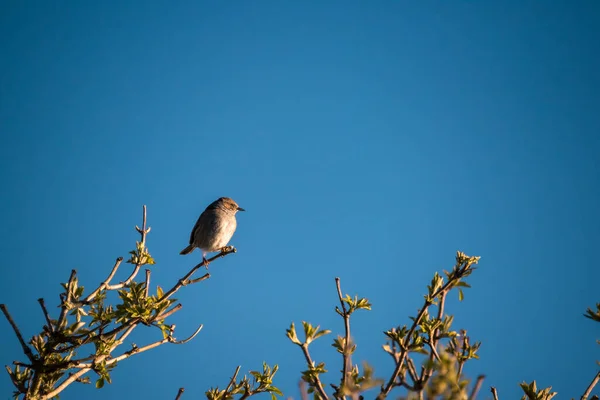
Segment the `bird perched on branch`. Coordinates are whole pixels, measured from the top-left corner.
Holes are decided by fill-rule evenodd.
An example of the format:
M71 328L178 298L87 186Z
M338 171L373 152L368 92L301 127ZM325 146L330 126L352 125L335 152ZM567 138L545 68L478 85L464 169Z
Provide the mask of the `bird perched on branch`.
M246 211L233 200L227 197L222 197L209 205L201 214L191 232L189 245L180 252L181 255L186 255L192 252L195 248L199 248L202 252L204 266L208 266L208 262L206 258L206 253L220 251L226 246L236 230L237 224L235 214L239 211Z

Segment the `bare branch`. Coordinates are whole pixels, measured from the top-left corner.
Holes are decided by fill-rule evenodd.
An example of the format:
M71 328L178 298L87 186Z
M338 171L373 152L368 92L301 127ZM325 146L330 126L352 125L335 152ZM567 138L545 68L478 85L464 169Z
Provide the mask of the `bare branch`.
M485 378L485 375L479 375L471 393L468 399L469 400L475 400L480 389Z
M145 272L146 272L145 283L145 291L144 296L147 297L148 297L149 293L149 289L151 272L150 269L146 269Z
M130 284L133 279L137 276L141 267L141 264L136 264L131 274L125 281L118 284L105 286L107 290L116 290L121 289L126 286ZM147 229L147 210L146 205L143 205L143 222L141 230L136 224L136 229L140 234L141 237L140 242L144 246L146 241L146 236L151 230L150 226Z
M116 260L114 265L110 273L104 282L103 282L91 293L82 301L85 304L89 304L97 295L101 291L108 288L110 283L117 271L120 265L123 260L123 257L118 257Z
M299 386L301 397L302 400L309 400L309 398L306 387L306 382L305 382L302 380L299 381Z
M175 399L175 400L179 400L182 395L184 392L184 388L182 387L183 388L179 388L178 393Z
M16 335L19 342L20 343L25 354L31 362L35 362L35 357L32 351L29 347L24 340L22 335L19 329L8 310L5 304L0 304L0 309L4 314L9 323L12 327Z
M600 380L600 371L599 371L592 380L590 384L587 388L583 395L581 396L581 400L586 400L589 396L591 393L593 389Z
M154 321L160 321L165 319L181 309L182 307L182 305L181 304L177 304L176 306L155 318Z
M493 396L494 400L498 400L498 395L497 390L496 388L492 386L491 388L491 392Z
M66 299L62 298L61 311L57 325L60 330L66 322L66 317L68 309L67 304L71 302L72 290L72 285L76 276L76 271L77 270L73 269L69 278L66 291L67 293Z
M174 294L182 287L192 283L195 283L209 278L211 276L208 274L204 275L204 276L193 281L190 281L189 278L201 267L205 266L204 262L202 262L193 267L193 268L168 291L164 294L160 301L170 298ZM237 252L237 250L233 246L229 246L216 255L207 260L209 263L221 257L223 257L229 254Z
M175 344L184 344L190 341L191 340L202 330L203 326L204 325L200 325L197 329L192 335L185 339L179 341L175 341L170 335L169 338L169 342ZM174 324L172 327L174 328Z
M240 370L241 366L237 366L237 367L228 385L225 390L225 394L227 394L231 388L235 383L237 376Z
M201 277L190 280L188 280L186 284L184 286L191 284L194 284L205 280L210 278L211 274L207 273Z
M55 330L50 317L47 309L45 305L45 302L43 298L39 298L38 301L41 307L45 317L47 324L50 333L54 333Z

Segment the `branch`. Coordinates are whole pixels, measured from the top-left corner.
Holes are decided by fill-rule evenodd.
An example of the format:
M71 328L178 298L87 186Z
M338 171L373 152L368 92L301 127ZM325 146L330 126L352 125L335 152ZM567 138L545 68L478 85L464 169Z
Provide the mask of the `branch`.
M201 277L191 281L188 279L200 268L206 265L202 262L193 267L193 268L168 291L167 291L159 301L161 301L169 298L178 291L181 287L207 279L211 276L208 273ZM216 255L207 260L209 263L219 258L227 255L232 253L236 253L237 251L233 246L229 246Z
M38 301L41 307L49 329L50 333L54 333L55 330L50 318L48 311L45 305L45 302L43 298L39 298Z
M404 346L402 346L400 355L397 363L392 375L386 385L382 388L376 400L384 400L394 386L396 380L401 370L408 352L408 343L404 343ZM432 301L430 299L426 299L423 306L420 310L409 331L405 337L405 341L408 342L419 324L426 310L432 305ZM429 298L434 299L442 293L451 289L455 282L460 279L456 274Z
M323 386L318 376L315 376L315 385L317 388L318 393L320 397L324 400L328 399L328 397L324 390ZM298 346L300 346L302 350L306 360L309 367L310 369L314 365L309 353L308 349L308 345L305 343L302 344Z
M462 356L465 356L467 352L467 347L469 343L469 338L467 335L467 331L463 329L460 334L462 338ZM464 367L464 364L467 360L463 358L459 358L458 364L457 377L458 378L461 376L463 367Z
M117 271L120 265L123 260L123 257L118 257L116 260L114 265L110 273L104 282L103 282L90 294L82 301L84 304L88 304L97 296L99 292L109 287L109 283L113 278Z
M146 269L145 272L146 272L145 283L145 291L144 296L147 298L149 294L149 288L151 272L150 269Z
M178 393L175 399L175 400L179 400L182 395L184 392L184 388L182 387L183 388L179 388Z
M184 344L190 341L191 340L202 330L203 326L204 325L200 325L197 329L192 335L185 339L177 341L171 336L169 336L169 342L175 344ZM175 326L176 325L172 325L173 330Z
M17 382L12 373L12 372L11 368L7 365L5 365L5 368L8 373L11 380L14 386L18 389L20 393L27 393L27 391L26 387L18 382Z
M35 362L35 357L31 349L27 345L24 340L22 335L18 327L14 321L5 304L0 304L0 309L4 314L9 323L12 327L20 343L25 354L33 364L34 360Z
M147 210L146 205L143 205L143 221L142 228L139 228L136 224L135 228L138 233L140 233L141 238L140 243L145 246L146 238L147 234L151 231L151 227L147 227ZM132 280L137 276L141 267L141 264L136 264L134 269L129 277L125 281L118 284L112 285L107 285L105 288L108 290L117 290L129 285Z
M338 295L342 310L342 316L344 320L345 330L345 337L343 356L343 364L341 386L341 392L342 394L347 385L347 380L350 373L351 367L351 354L349 354L350 342L350 324L349 320L350 316L347 311L343 298L340 282L340 277L335 278ZM343 399L346 397L342 395Z
M498 400L497 388L496 390L496 388L492 386L491 388L491 392L493 395L494 400Z
M108 290L118 290L123 288L130 284L133 279L137 276L141 267L141 264L136 264L131 274L125 281L118 284L110 285L106 286L105 289Z
M479 375L471 393L468 399L469 400L475 400L485 378L485 375Z
M600 370L595 376L588 387L584 393L581 397L581 400L586 400L591 393L596 384L600 381Z
M432 374L434 365L433 364L434 358L439 360L439 356L436 349L437 348L439 328L435 328L431 335L429 339L429 344L431 351L429 358L429 367L425 370L423 378L420 381L421 386L423 389ZM438 308L437 319L441 322L444 314L445 299L448 292L442 292L439 297L440 297Z
M241 366L237 366L236 370L229 383L225 390L225 395L228 393L231 388L235 383L237 376L240 370Z
M76 271L77 270L73 269L69 278L66 289L67 293L66 299L62 298L61 311L57 325L59 329L62 329L66 319L67 311L67 304L71 302L72 289L72 285L74 280L76 276Z
M181 304L177 304L176 306L162 314L158 316L153 320L156 321L160 321L165 319L171 315L178 311L182 308L182 305Z

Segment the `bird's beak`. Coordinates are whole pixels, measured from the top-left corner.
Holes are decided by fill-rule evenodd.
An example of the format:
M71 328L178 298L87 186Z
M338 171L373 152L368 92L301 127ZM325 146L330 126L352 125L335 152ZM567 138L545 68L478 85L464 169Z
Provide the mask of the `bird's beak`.
M246 210L238 206L237 211L246 211Z

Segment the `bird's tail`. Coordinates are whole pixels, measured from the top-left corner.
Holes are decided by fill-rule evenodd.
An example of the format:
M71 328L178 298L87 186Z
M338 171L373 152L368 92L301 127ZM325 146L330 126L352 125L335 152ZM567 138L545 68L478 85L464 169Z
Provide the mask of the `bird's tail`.
M180 255L186 255L190 253L194 250L195 246L192 244L190 244L180 252Z

